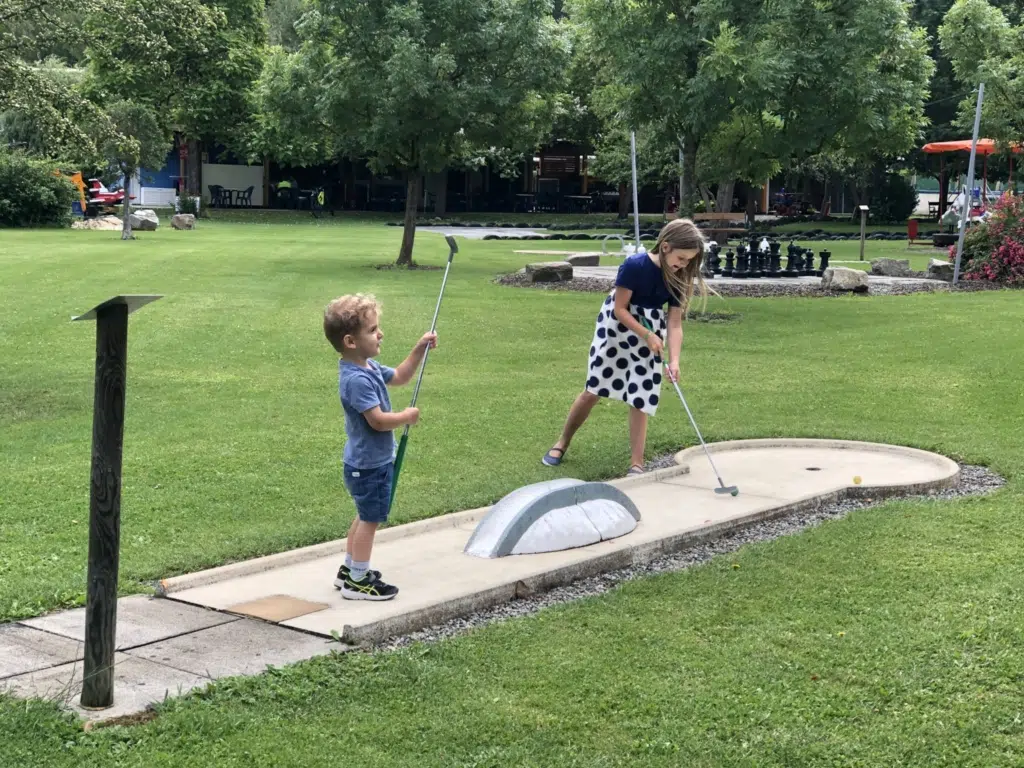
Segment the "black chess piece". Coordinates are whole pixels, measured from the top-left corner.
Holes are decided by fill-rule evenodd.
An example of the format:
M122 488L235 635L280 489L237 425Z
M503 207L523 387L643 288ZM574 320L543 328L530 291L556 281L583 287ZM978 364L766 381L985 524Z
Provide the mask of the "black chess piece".
M733 277L745 279L749 277L749 259L745 245L741 244L737 246L737 259L736 268L733 273Z
M797 268L798 250L798 246L791 242L787 247L787 264L786 268L782 274L784 277L791 278L798 276Z
M819 267L816 273L818 276L822 276L829 267L829 261L831 256L831 252L827 250L822 250L819 255L820 260Z
M762 267L762 256L759 249L759 245L756 238L751 238L748 245L749 261L749 277L756 278L763 276Z
M774 240L769 242L769 264L767 272L769 277L778 277L780 274L780 243Z
M806 249L803 267L801 274L804 276L813 276L817 273L814 268L814 253L812 249Z
M721 274L722 272L720 250L721 252L721 246L716 242L711 243L710 266L710 271L714 274Z
M735 261L735 257L732 250L728 248L726 255L726 265L721 274L726 277L731 277L734 275Z

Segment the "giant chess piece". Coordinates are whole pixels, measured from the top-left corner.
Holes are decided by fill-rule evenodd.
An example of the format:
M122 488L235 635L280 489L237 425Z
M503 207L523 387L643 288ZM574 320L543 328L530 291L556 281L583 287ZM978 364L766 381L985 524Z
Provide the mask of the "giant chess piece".
M769 244L769 264L767 274L770 277L778 277L780 274L780 243L772 239Z
M792 278L799 276L796 270L798 254L797 256L798 246L791 242L787 247L787 266L783 273L783 277Z
M814 268L814 254L813 250L808 248L805 252L805 256L803 266L801 271L801 275L806 276L813 276L817 273Z
M735 257L732 250L728 248L726 255L726 265L721 274L725 277L731 277L734 275L735 263Z
M748 246L749 260L749 276L752 278L758 278L763 276L761 265L762 261L762 256L759 249L759 245L756 238L751 238Z
M829 260L832 254L827 250L822 250L819 255L820 261L819 268L816 272L817 276L823 276L825 270L829 269Z
M710 247L711 248L710 261L710 271L714 274L722 274L720 250L721 246L717 242L713 242Z
M738 278L748 278L749 274L748 270L749 264L749 259L746 248L742 243L737 246L737 261L736 268L733 273L733 277Z

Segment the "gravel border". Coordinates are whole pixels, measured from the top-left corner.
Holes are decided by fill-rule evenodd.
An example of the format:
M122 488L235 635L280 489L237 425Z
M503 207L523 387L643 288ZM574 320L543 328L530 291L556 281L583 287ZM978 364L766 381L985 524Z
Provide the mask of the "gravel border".
M714 278L707 281L708 287L723 297L741 297L754 298L780 296L793 296L815 298L825 298L851 295L849 291L833 291L823 290L818 282L795 281L785 284L761 283L756 278L741 284L716 282ZM958 292L970 292L1006 289L1002 285L986 281L962 281L955 286L941 280L931 279L926 282L912 283L874 283L868 292L854 295L866 296L883 295L906 295L915 293ZM496 277L493 282L501 286L568 292L607 293L614 287L614 280L588 277L574 277L571 281L544 283L531 283L523 270Z
M707 562L714 557L734 552L745 545L795 534L829 520L840 519L854 511L877 506L895 498L947 500L991 493L1007 483L1003 477L982 466L961 465L960 481L955 487L925 494L893 496L878 500L850 498L841 500L810 510L758 523L650 562L594 576L530 597L517 599L486 610L364 647L375 650L396 650L417 643L429 643L464 634L493 623L534 614L545 608L575 601L605 593L628 581L660 573L674 572ZM653 459L644 466L648 470L675 465L674 452Z

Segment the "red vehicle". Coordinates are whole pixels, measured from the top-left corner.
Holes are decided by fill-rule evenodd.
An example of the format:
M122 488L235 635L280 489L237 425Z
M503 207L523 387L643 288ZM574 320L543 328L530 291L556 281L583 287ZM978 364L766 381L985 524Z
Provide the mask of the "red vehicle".
M124 190L111 191L107 189L99 179L93 178L89 180L87 208L87 215L95 216L101 213L117 213L124 201ZM134 200L135 196L130 194L129 199Z

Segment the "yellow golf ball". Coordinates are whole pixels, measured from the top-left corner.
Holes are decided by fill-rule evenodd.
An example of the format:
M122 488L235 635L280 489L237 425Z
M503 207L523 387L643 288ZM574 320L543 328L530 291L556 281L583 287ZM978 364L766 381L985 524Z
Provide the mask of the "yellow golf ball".
M862 483L862 478L859 476L855 476L853 479L854 484L858 485Z

